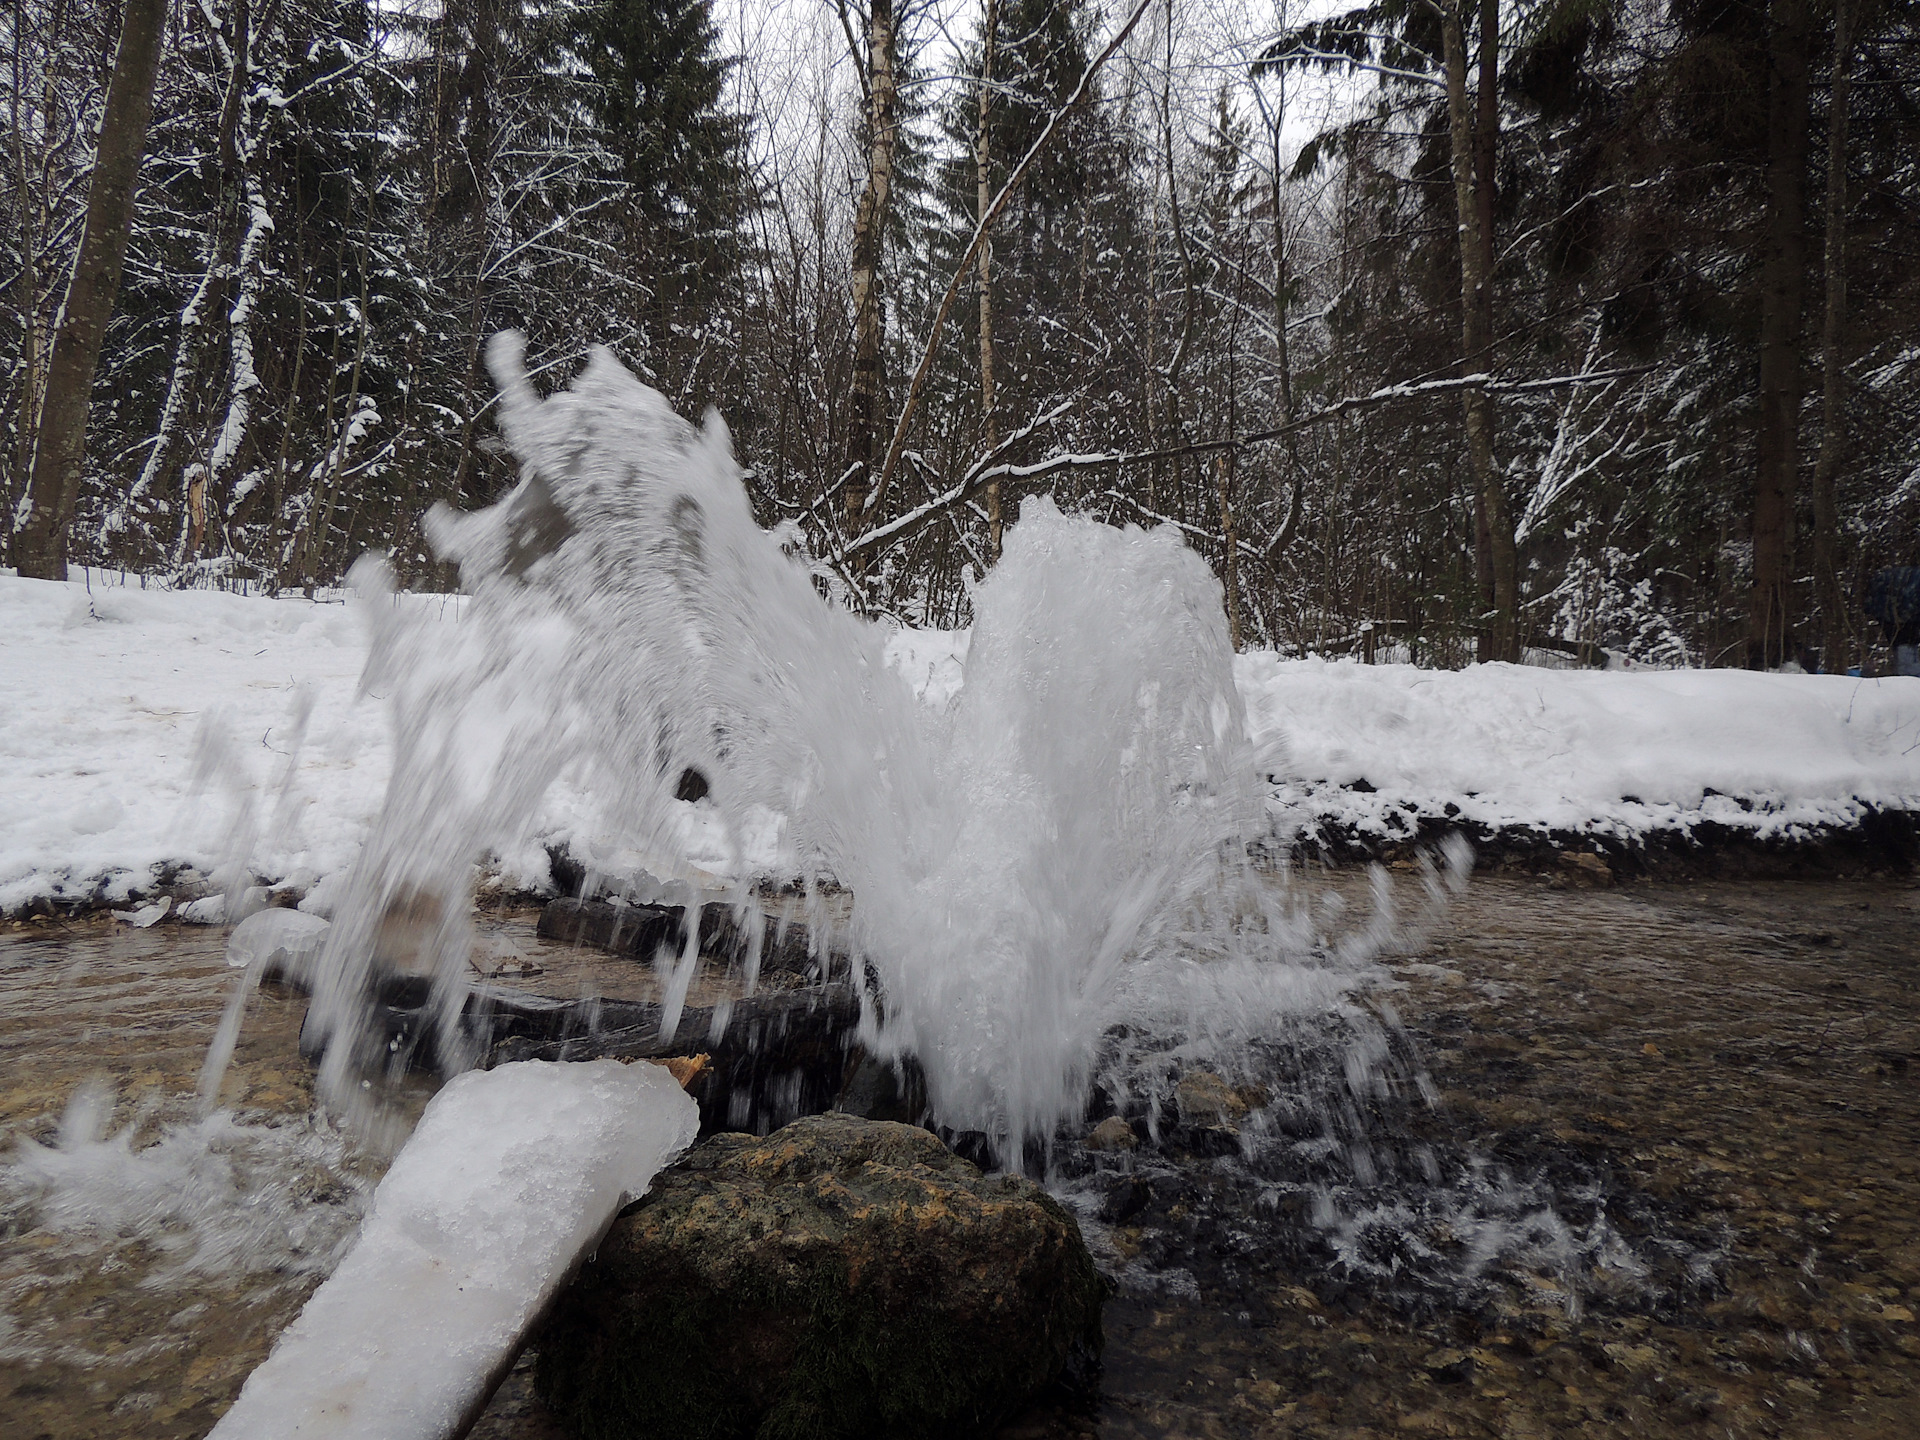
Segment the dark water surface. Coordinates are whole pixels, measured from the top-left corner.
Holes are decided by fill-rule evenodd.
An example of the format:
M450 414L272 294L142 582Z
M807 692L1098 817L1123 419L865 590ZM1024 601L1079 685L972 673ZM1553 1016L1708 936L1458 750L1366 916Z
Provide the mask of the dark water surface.
M1405 1145L1534 1197L1579 1234L1608 1233L1618 1264L1594 1252L1572 1267L1487 1266L1453 1289L1379 1251L1369 1274L1348 1273L1326 1247L1275 1242L1317 1224L1282 1207L1240 1224L1248 1175L1229 1157L1168 1156L1153 1203L1089 1234L1106 1262L1133 1277L1107 1307L1107 1361L1096 1401L1033 1410L1007 1436L1905 1436L1920 1429L1920 888L1896 882L1733 883L1568 890L1536 880L1479 878L1434 940L1397 967L1391 1001L1440 1097L1392 1119ZM208 1429L346 1239L384 1162L308 1121L312 1089L293 1048L304 1001L269 989L256 995L221 1097L242 1123L209 1139L193 1130L195 1077L231 983L220 932L166 926L140 932L92 920L9 926L0 946L0 1437L195 1436ZM641 994L635 965L536 942L527 915L489 919L495 938L548 966L525 985L551 995ZM20 1141L53 1147L71 1097L90 1082L112 1089L104 1137L133 1125L139 1146L172 1136L176 1167L96 1143L27 1173ZM475 1432L499 1440L557 1434L530 1396L523 1364ZM118 1201L101 1214L74 1209L96 1172ZM277 1180L254 1200L251 1165ZM206 1171L207 1152L239 1177Z
M1100 1398L1092 1413L1035 1413L1007 1435L1198 1436L1683 1436L1916 1437L1920 1428L1920 894L1908 883L1724 883L1579 890L1528 880L1477 879L1446 931L1399 972L1407 987L1395 998L1441 1094L1439 1109L1410 1117L1415 1133L1556 1194L1561 1205L1602 1205L1643 1273L1585 1293L1566 1274L1505 1275L1441 1305L1417 1286L1345 1285L1324 1265L1262 1268L1200 1204L1154 1217L1162 1233L1118 1231L1121 1245L1184 1239L1198 1298L1116 1297L1106 1312L1108 1348Z

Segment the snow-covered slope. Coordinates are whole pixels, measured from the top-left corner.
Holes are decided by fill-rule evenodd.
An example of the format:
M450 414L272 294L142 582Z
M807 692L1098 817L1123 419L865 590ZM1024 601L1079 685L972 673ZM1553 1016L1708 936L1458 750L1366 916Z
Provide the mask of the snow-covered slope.
M152 883L152 866L175 861L208 870L244 850L256 872L306 888L346 867L380 804L391 759L387 718L379 697L358 694L366 641L349 605L144 589L101 580L55 584L0 576L0 910L15 910L39 897L119 899ZM1288 757L1276 796L1308 819L1383 838L1406 833L1417 815L1455 817L1494 830L1525 827L1626 836L1714 821L1766 835L1856 822L1866 806L1920 810L1920 678L1875 680L1702 671L1616 673L1487 666L1454 673L1251 654L1239 658L1237 675L1256 737L1281 739ZM963 680L966 634L899 633L888 653L930 701L946 704ZM500 859L508 883L537 884L545 868L541 842L577 836L590 825L591 798L562 784L524 848ZM457 597L400 597L449 625L460 623ZM229 742L197 767L197 740L208 717ZM250 804L254 838L236 837L236 819Z

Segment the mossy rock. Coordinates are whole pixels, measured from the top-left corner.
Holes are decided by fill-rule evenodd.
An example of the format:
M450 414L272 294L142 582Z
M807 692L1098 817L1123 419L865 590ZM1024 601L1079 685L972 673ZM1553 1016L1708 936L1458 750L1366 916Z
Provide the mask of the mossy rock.
M657 1178L649 1195L623 1213L542 1334L536 1384L548 1407L582 1440L828 1439L832 1437L973 1435L993 1427L1074 1363L1098 1358L1105 1292L1072 1216L1036 1185L1012 1175L988 1177L921 1128L830 1113L798 1121L763 1139L735 1134L714 1135Z

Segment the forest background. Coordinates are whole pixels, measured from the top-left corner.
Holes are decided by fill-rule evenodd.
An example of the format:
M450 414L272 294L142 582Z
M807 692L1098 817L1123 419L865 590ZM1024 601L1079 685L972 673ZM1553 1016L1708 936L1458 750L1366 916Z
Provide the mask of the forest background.
M687 413L722 412L762 522L786 527L826 591L868 612L935 627L968 623L968 591L1029 493L1117 522L1174 523L1220 575L1236 643L1444 665L1545 653L1661 664L1880 665L1862 609L1870 574L1920 554L1920 29L1913 0L1403 0L1310 12L1206 0L737 0L17 0L6 12L0 207L0 500L19 573L61 576L68 562L120 567L168 584L313 591L377 548L413 586L451 588L419 529L429 504L487 505L518 479L489 424L488 337L519 328L538 382L557 386L601 343Z

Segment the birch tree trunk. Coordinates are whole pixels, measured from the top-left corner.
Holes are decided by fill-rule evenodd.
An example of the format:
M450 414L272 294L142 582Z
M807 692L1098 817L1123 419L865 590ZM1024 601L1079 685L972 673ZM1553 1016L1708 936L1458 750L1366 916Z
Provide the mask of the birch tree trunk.
M227 318L230 362L228 405L208 460L205 495L210 503L219 503L225 478L245 444L252 417L253 393L261 386L254 362L251 322L265 278L267 244L275 227L254 164L262 135L274 112L270 107L256 124L252 102L255 50L267 37L252 33L249 0L235 0L234 35L228 58L230 82L222 122L222 158L229 174L236 178L246 209L246 225L234 269L238 291ZM186 548L184 560L198 557L203 536L196 536ZM221 507L230 518L231 503Z
M979 288L979 335L982 423L982 453L990 453L998 443L998 418L996 413L991 244L990 235L983 239L978 258ZM988 0L985 22L979 90L976 144L977 220L984 221L992 199L990 167L991 143L989 123L990 91L997 38L998 0ZM996 478L986 489L990 561L997 564L1001 554L1003 526L1001 482Z
M1847 205L1847 141L1853 37L1851 0L1835 0L1833 62L1830 89L1824 255L1826 293L1822 338L1823 381L1821 439L1813 477L1813 555L1816 598L1821 614L1821 651L1823 667L1828 673L1844 673L1851 662L1851 636L1838 577L1839 532L1835 481L1844 440L1844 375L1842 345L1846 321L1847 289L1846 228Z
M1773 669L1790 657L1792 641L1792 564L1795 494L1797 486L1805 250L1804 195L1808 124L1807 23L1806 0L1774 0L1769 9L1769 72L1767 199L1762 284L1758 430L1752 524L1752 585L1749 599L1747 661L1750 668Z
M12 538L15 562L24 577L65 580L69 534L80 485L92 384L105 331L118 290L133 219L136 185L150 119L167 15L166 0L127 0L96 152L86 218L48 364L24 520Z
M890 200L897 132L897 80L892 0L872 0L867 39L868 173L854 218L851 285L854 316L854 358L850 400L848 466L857 469L844 486L846 530L850 539L863 528L867 497L875 481L874 464L882 420L881 363L882 320L879 287L879 268Z
M1273 295L1272 300L1276 363L1278 372L1281 426L1290 426L1295 418L1288 325L1289 293L1292 283L1289 251L1282 195L1282 142L1286 110L1286 69L1275 71L1278 94L1271 110L1256 87L1255 94L1267 132L1272 180ZM1287 511L1278 530L1270 538L1262 552L1269 565L1292 543L1302 508L1304 471L1299 459L1297 437L1290 433L1282 444L1288 467L1289 491Z
M228 317L231 368L228 406L210 456L207 471L208 494L218 496L222 482L245 441L252 416L252 395L261 383L255 368L251 328L253 313L264 278L264 251L274 225L258 180L250 168L250 156L243 153L243 174L248 213L248 226L237 261L238 293ZM196 539L176 561L195 559L201 547Z
M162 482L176 437L188 407L193 375L198 363L198 342L207 307L217 285L223 282L227 271L221 258L220 208L216 209L207 238L206 263L200 280L181 314L175 355L157 429L142 470L112 514L110 524L117 530L130 520L135 505Z

